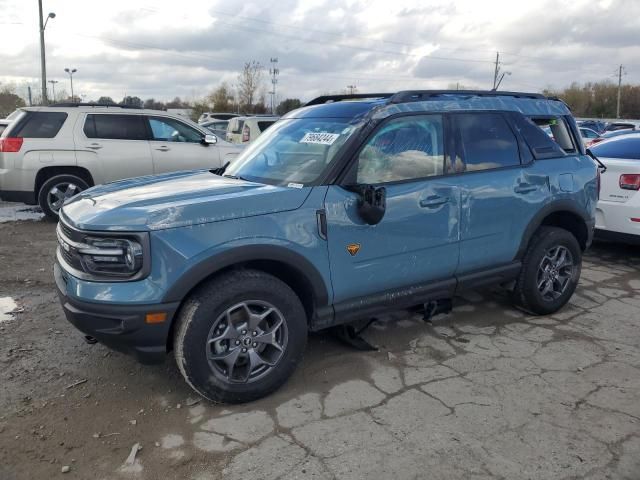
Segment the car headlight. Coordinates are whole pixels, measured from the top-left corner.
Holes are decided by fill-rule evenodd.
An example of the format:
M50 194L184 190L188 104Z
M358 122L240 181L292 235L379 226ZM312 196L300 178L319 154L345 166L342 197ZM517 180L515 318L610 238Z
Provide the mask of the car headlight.
M131 239L107 238L98 238L86 237L85 240L86 247L78 248L78 253L81 259L83 265L88 273L113 275L118 276L123 275L130 276L140 271L143 265L143 249L141 244Z
M60 263L75 276L89 280L129 281L144 278L150 271L150 246L148 233L110 232L90 232L78 230L67 225L60 221L57 230L58 243L59 247L57 255Z

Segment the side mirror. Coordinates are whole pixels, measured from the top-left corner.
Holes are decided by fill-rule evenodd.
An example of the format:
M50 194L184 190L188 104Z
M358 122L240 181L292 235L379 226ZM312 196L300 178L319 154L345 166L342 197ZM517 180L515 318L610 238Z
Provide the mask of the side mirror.
M385 187L376 187L372 185L354 185L346 187L349 190L359 194L358 205L358 213L365 222L370 225L375 225L379 223L384 216L386 209L386 191Z
M217 138L215 135L211 134L206 134L203 138L201 142L202 144L206 146L210 145L218 143L217 142Z

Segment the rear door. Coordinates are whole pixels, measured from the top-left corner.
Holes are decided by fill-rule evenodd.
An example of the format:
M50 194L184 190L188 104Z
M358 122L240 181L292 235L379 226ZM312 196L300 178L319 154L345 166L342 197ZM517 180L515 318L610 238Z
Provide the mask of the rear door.
M527 225L549 197L548 176L521 163L521 151L524 147L519 141L511 122L511 116L498 112L451 113L452 127L455 138L455 154L448 169L453 176L447 179L461 188L460 256L459 275L508 264L514 259ZM527 159L532 159L530 151Z
M81 120L76 128L77 163L86 168L92 173L96 184L109 182L121 179L153 174L153 165L148 140L147 129L143 115L136 114L87 113Z
M210 168L219 168L220 164L220 153L216 144L208 145L202 144L203 133L189 125L175 118L159 116L148 116L147 119L151 136L149 143L153 160L154 173L162 173L183 170Z

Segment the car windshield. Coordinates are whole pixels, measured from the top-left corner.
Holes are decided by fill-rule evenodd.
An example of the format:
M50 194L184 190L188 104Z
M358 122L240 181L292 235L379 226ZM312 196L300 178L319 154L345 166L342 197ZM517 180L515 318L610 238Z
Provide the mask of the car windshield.
M291 184L306 185L315 181L332 161L340 148L361 123L353 123L348 119L333 118L329 119L307 118L305 119L283 119L274 124L232 162L225 174L253 181L275 185L286 185Z

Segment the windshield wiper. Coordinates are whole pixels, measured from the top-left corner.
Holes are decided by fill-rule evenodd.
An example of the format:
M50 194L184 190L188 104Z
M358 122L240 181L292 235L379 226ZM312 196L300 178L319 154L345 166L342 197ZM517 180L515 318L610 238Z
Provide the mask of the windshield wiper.
M228 160L225 164L218 168L212 169L209 171L212 173L219 176L222 176L231 162L229 161Z

